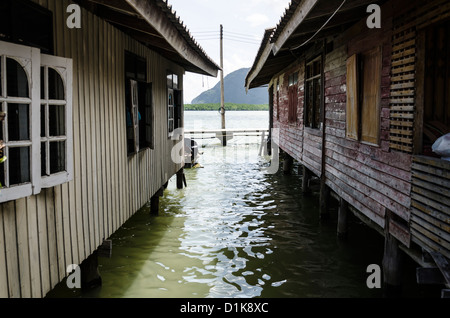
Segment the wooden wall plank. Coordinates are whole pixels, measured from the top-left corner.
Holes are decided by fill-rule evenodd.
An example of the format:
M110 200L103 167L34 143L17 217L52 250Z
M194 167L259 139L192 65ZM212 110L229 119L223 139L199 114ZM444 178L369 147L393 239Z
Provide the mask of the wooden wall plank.
M59 282L58 263L57 243L56 238L55 209L54 193L53 188L45 190L46 200L47 229L47 238L49 265L50 281L50 288L53 288Z
M19 260L20 280L21 297L27 298L31 298L31 287L30 266L29 255L28 236L27 213L26 215L27 208L26 203L26 199L23 198L16 201L16 215L17 237L17 247Z
M6 258L8 281L9 297L13 298L17 298L21 297L20 283L19 272L19 264L17 244L16 223L16 219L15 202L11 201L4 204L3 208L4 236L4 241L6 253Z
M36 196L37 202L37 221L38 229L39 251L39 256L41 272L41 288L42 296L45 296L46 291L50 290L50 269L49 258L48 239L47 222L46 199L46 192L49 189L44 189L40 194Z
M28 242L30 257L29 264L30 262L31 295L31 297L35 298L42 297L41 286L41 267L39 257L39 244L37 216L36 196L26 198L27 202L27 215L28 223L27 221L28 231Z
M96 31L94 27L94 14L87 14L89 38L89 57L88 61L89 71L89 86L90 90L89 97L89 113L88 111L90 132L89 140L91 157L91 166L89 171L90 179L88 182L89 186L89 191L92 196L92 200L90 213L90 223L93 230L92 234L91 251L93 251L101 244L98 225L98 219L99 209L98 204L97 169L96 162L97 164L96 156L97 152L96 125L96 118L95 114L97 106L96 100L97 92L97 88L96 83L99 81L97 73L98 67L94 60L97 53L95 49L95 43Z
M9 289L7 271L6 255L6 251L5 244L0 244L0 298L8 298L9 296ZM3 219L3 207L4 206L0 205L0 241L5 242L4 228Z

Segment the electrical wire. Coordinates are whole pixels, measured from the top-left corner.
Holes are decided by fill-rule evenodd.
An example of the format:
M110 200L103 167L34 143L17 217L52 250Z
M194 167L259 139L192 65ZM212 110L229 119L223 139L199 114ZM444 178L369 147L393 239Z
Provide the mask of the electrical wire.
M295 50L305 45L315 37L329 22L337 13L345 3L346 1L347 0L343 0L343 1L340 5L334 12L320 28L307 40L301 44L295 47L289 49L292 50L290 51Z

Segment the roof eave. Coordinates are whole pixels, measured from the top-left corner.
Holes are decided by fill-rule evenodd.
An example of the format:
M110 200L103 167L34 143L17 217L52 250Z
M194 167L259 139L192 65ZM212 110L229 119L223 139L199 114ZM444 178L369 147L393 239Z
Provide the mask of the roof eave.
M220 67L205 55L199 54L199 50L195 50L192 46L197 44L188 43L175 26L167 17L157 5L154 1L142 0L125 0L142 18L158 32L177 53L181 57L193 66L187 69L188 71L215 77L217 77Z
M286 42L308 15L314 7L320 0L303 0L297 7L295 11L291 17L290 16L288 23L284 27L280 34L278 35L274 41L272 49L274 55L276 55Z

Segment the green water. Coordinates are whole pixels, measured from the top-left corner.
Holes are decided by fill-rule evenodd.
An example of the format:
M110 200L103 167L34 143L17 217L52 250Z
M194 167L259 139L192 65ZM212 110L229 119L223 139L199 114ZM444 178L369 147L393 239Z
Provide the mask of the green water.
M223 298L284 297L353 298L359 297L370 298L383 296L381 289L369 289L365 283L369 275L366 271L368 264L381 264L383 252L383 238L354 217L350 217L348 238L344 240L336 238L336 207L332 208L331 219L325 222L319 219L319 199L317 194L307 197L301 196L301 179L296 164L291 175L285 175L280 171L275 174L264 174L262 168L268 164L267 158L259 156L259 142L235 138L225 149L214 141L209 141L200 150L204 153L199 160L203 168L185 170L188 187L181 190L176 189L176 179L171 179L160 203L160 213L157 217L150 214L149 205L140 210L115 233L110 238L113 242L112 258L99 258L99 268L103 281L103 286L85 293L69 289L63 281L47 297L152 298ZM425 297L437 295L415 284L415 264L406 259L404 269L404 297Z
M336 220L332 217L328 222L320 222L318 214L318 196L301 197L301 180L294 167L293 175L286 176L279 172L274 175L265 175L260 171L265 161L257 156L258 148L254 145L239 145L225 148L215 147L203 148L204 152L214 153L212 160L202 159L203 168L186 170L187 188L176 190L175 179L171 179L162 199L159 216L151 216L148 206L139 211L112 236L113 246L113 255L111 259L99 258L103 286L87 293L68 290L63 281L49 296L54 297L99 297L103 298L134 297L163 298L246 297L381 297L381 290L366 288L366 269L369 264L381 264L383 244L382 237L353 218L350 224L350 235L346 241L336 238ZM405 273L406 278L412 281L415 275L411 266ZM413 296L420 295L420 290L408 290Z

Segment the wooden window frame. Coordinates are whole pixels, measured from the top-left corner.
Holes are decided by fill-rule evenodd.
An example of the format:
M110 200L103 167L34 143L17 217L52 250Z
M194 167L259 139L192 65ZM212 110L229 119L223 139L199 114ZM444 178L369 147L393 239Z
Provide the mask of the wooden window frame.
M361 103L360 116L361 117L360 124L360 142L366 144L376 146L380 146L381 124L381 120L380 116L381 108L381 83L382 61L382 49L380 45L376 47L361 53L361 57L362 69L360 73L361 79L362 80L360 92ZM377 72L378 72L378 76L376 79L370 78L369 82L375 89L376 100L374 105L368 103L366 98L367 94L364 93L366 86L364 79L366 75L370 77ZM366 121L364 117L366 111L370 106L375 108L369 110L376 117L367 120L372 124L376 124L374 129L376 136L372 136L365 134ZM371 69L370 72L366 73L367 68L364 64L364 57L369 55L376 55L378 65L375 65L377 69Z
M288 80L288 122L291 123L296 123L298 118L297 119L298 97L298 71L296 71L289 75Z
M346 119L346 138L373 146L380 146L381 124L381 81L382 59L382 50L381 45L360 53L354 54L347 59L347 74ZM375 104L369 103L371 102L366 96L365 91L367 83L374 87L376 97ZM378 68L368 70L364 63L365 57L373 54L377 58L375 67ZM370 136L364 133L367 121L375 125L375 136ZM363 116L373 114L374 118L367 119ZM372 76L378 74L378 78L373 80ZM375 109L366 110L371 106ZM363 80L367 75L366 81Z
M166 75L167 87L167 124L168 138L172 139L175 130L182 127L181 116L178 112L182 112L182 109L180 109L182 106L182 91L180 88L180 83L179 81L180 77L176 73L168 71ZM174 85L174 78L178 79ZM170 76L170 82L168 81ZM172 129L170 128L172 123Z
M65 171L60 172L41 177L42 179L42 187L47 188L70 181L73 177L73 138L69 137L73 135L72 118L70 115L72 114L72 93L73 69L72 60L65 58L41 54L41 66L47 68L51 68L58 72L62 79L64 84L64 91L65 101L56 101L48 99L48 88L45 93L45 97L41 96L41 105L46 104L46 110L45 115L47 123L49 123L49 118L48 107L55 105L65 105L65 135L54 137L50 137L48 133L48 127L46 127L46 136L41 138L40 143L45 142L47 149L46 154L49 155L49 143L55 141L64 141L66 145L65 148ZM46 165L49 165L50 159L46 159Z
M279 120L280 116L280 109L279 104L280 102L279 97L280 91L279 80L277 80L276 89L276 104L277 112L276 119Z
M323 58L322 54L321 54L305 62L305 80L304 78L305 86L304 113L304 123L305 127L312 129L321 129L321 125L323 125L321 115L319 118L318 122L316 122L316 115L317 111L323 113L324 104L323 95L324 88L323 85L323 73L324 67L323 62ZM313 105L309 105L310 95L309 89L310 85L313 85L313 92L315 89L315 85L317 78L320 86L319 102L316 99L314 94ZM320 69L318 73L308 77L308 67L316 62L320 62ZM312 112L312 116L311 121L309 119L310 112Z
M147 82L147 59L128 51L125 51L125 78L127 99L125 104L127 114L126 119L127 155L132 156L147 149L154 149L154 135L153 92L151 92L151 99L148 106L143 98L147 92L148 86L152 91L152 83ZM141 134L142 126L145 126L145 133ZM147 137L147 129L151 135Z
M6 157L8 154L8 148L24 146L30 147L30 182L22 184L10 186L8 182L0 190L0 203L26 197L35 194L39 194L43 187L49 187L71 181L73 177L73 153L72 114L72 60L53 56L47 56L41 53L39 49L7 42L0 41L0 63L3 63L2 68L2 73L0 79L0 85L2 85L2 96L0 96L0 103L2 111L6 112L7 103L21 103L30 105L29 114L29 128L30 140L26 141L21 141L5 142ZM65 68L66 111L65 113L66 119L66 173L61 173L52 175L47 178L41 176L41 96L41 64L43 61L48 66L60 69ZM27 75L29 88L29 98L24 98L10 97L6 96L6 78L5 74L6 58L11 58L17 61L23 68ZM8 179L9 164L8 160L0 166L0 169L4 169L5 179ZM8 114L6 114L6 123L2 124L3 136L7 138L7 131L6 127Z
M359 62L358 54L354 54L348 58L346 64L347 69L346 92L346 138L348 139L359 140L359 66L358 68Z

